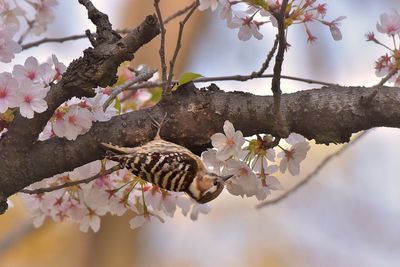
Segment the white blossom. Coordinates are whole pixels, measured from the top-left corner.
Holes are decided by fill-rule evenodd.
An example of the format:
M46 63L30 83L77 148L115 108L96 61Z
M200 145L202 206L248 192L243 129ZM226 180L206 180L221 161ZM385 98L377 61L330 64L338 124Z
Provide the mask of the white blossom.
M287 168L292 175L298 175L300 171L300 164L306 157L307 153L310 148L310 146L307 141L299 141L303 139L293 134L285 141L289 142L294 143L289 149L286 149L278 154L278 157L282 158L280 165L280 171L284 174ZM291 138L292 135L292 140Z
M210 6L213 12L218 6L218 0L200 0L200 4L198 8L201 11L203 11L209 8Z
M231 157L237 155L243 145L245 140L241 131L235 131L233 124L226 120L223 127L225 135L221 133L217 133L211 136L212 146L217 149L216 155L217 159L222 160L226 160Z

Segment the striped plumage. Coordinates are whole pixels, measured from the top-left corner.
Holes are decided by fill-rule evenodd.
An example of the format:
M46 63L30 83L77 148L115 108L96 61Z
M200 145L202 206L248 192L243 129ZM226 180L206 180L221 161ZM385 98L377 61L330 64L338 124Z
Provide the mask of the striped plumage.
M160 139L155 139L142 146L133 148L121 147L109 144L101 143L105 148L117 154L108 156L108 159L119 162L121 165L129 170L135 175L149 182L169 191L186 192L194 199L200 203L204 203L213 199L219 195L223 188L223 182L231 176L221 177L209 172L199 157L186 148L170 142Z

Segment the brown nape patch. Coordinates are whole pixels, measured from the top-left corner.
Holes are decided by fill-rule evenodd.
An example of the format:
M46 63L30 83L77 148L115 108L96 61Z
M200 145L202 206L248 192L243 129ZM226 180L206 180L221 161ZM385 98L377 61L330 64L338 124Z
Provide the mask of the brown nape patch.
M199 177L197 180L197 186L198 190L202 193L206 191L212 187L213 185L213 181L211 179L203 177Z

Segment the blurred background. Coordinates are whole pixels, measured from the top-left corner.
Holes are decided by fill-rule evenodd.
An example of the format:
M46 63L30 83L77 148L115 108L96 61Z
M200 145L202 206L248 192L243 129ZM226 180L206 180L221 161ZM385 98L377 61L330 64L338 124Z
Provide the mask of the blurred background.
M17 197L11 198L16 206L0 217L0 267L93 266L245 266L264 266L269 267L298 266L400 266L400 230L396 223L400 221L400 182L398 168L398 148L400 144L400 131L396 129L380 128L371 131L342 155L336 158L303 187L282 202L259 210L255 209L256 201L224 194L212 203L213 211L195 222L178 214L164 224L149 225L133 231L128 227L129 213L121 217L103 217L100 231L96 234L82 234L76 224L47 222L40 228L34 231L28 214ZM293 27L289 33L289 42L292 46L285 57L283 74L348 85L375 85L379 80L374 73L374 61L387 51L365 40L365 33L374 30L380 14L400 7L398 0L336 0L328 2L327 21L340 16L347 16L342 25L343 41L333 41L327 28L318 25L312 29L318 39L315 44L309 45L302 27ZM209 11L197 13L186 28L183 47L175 75L187 70L207 76L246 74L258 69L272 45L274 33L268 26L263 30L264 40L243 42L237 40L237 30L228 29L217 13ZM154 11L151 0L119 0L109 1L93 0L94 5L107 14L116 29L133 27ZM94 30L84 9L75 1L59 1L54 22L45 36L58 37L83 33L85 29ZM53 53L65 64L80 56L90 42L84 39L62 44L46 44L19 54L13 63L23 63L28 56L33 55L44 61ZM301 175L294 177L287 175L279 177L286 189L290 188L314 169L322 159L341 147L313 144L309 156L302 165ZM269 94L270 80L255 80L244 83L236 82L217 83L225 90L243 90L257 94ZM145 63L157 68L159 39L155 39L135 56L135 64ZM162 0L164 17L191 2ZM179 19L168 25L167 57L172 53ZM284 92L292 92L316 86L284 80L282 86ZM1 64L0 68L10 71L13 64Z

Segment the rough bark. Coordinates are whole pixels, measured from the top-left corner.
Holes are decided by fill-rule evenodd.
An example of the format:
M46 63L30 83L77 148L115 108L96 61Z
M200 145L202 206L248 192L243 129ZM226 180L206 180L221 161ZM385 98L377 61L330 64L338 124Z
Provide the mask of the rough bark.
M163 138L185 146L198 154L210 146L210 136L216 132L221 132L224 121L229 119L246 137L259 133L268 133L281 137L281 126L274 123L273 96L261 96L240 92L224 92L214 85L206 89L198 89L191 85L187 85L171 95L166 97L155 107L118 116L107 122L95 123L89 132L72 141L61 138L55 138L35 144L18 159L22 163L17 165L13 162L8 164L0 163L0 191L7 196L14 194L24 187L44 178L73 169L84 164L104 157L104 151L99 147L99 142L108 142L125 146L136 146L151 140L156 131L151 122L148 113L157 118L162 118L166 112L169 120L160 132ZM352 134L359 131L381 126L392 127L400 127L400 89L387 87L375 88L334 86L282 95L281 111L287 123L285 127L291 132L297 132L317 142L326 144L347 142Z
M94 96L93 87L112 85L116 80L117 67L126 60L132 60L135 52L159 34L159 27L156 16L148 16L142 23L123 38L113 31L106 15L96 10L90 1L81 0L80 2L88 6L89 16L98 28L97 33L98 38L88 35L94 47L85 50L83 57L73 61L65 72L61 81L51 86L49 93L45 99L48 104L48 108L45 112L38 114L32 119L27 119L17 115L11 124L6 136L0 140L0 215L7 207L5 199L26 185L27 180L32 181L31 172L35 169L43 169L39 164L54 165L49 157L45 162L35 162L30 157L40 144L36 142L40 133L58 107L73 96Z

